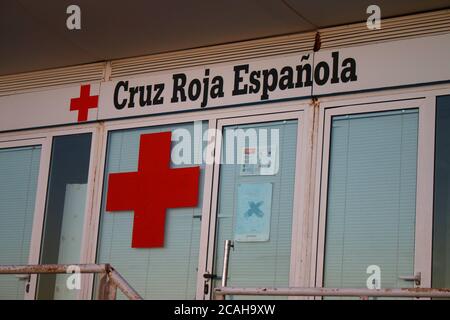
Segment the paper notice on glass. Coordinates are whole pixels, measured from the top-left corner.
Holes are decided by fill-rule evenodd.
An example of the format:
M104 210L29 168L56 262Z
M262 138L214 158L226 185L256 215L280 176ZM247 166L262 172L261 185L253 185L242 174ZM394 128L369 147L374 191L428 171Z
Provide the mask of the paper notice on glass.
M241 165L240 175L243 176L255 175L259 175L257 148L255 147L246 147L241 149L240 155L241 157L240 161Z
M275 175L278 173L279 165L277 148L276 144L272 146L258 147L248 147L242 148L241 153L240 152L241 157L240 161L241 165L240 176L263 175Z
M269 147L259 147L258 159L260 175L275 175L278 173L279 165L277 147L277 145L273 145Z
M240 184L238 187L237 206L234 240L242 242L251 242L268 241L270 232L271 207L272 195L272 183L250 183L246 184Z

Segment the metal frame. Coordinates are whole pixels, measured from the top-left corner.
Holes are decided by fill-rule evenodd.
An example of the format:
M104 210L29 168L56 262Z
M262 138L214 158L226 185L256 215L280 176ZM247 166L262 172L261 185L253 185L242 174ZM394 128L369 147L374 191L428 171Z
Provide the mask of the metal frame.
M322 156L317 158L317 176L316 180L321 182L316 187L315 200L316 204L313 232L313 239L317 239L312 248L317 260L312 259L311 266L314 275L311 279L310 286L322 287L323 279L323 267L327 202L328 172L331 120L332 116L342 114L350 114L411 108L419 108L417 181L416 204L416 218L415 259L414 263L415 272L421 272L423 276L421 287L431 287L431 263L433 195L426 191L433 190L434 138L434 115L435 111L433 99L429 96L415 99L393 101L377 102L351 105L338 108L332 104L325 104L321 106L320 115L320 126L319 141L324 141L321 145Z
M308 131L309 127L304 125L304 113L308 106L299 104L299 111L287 112L282 112L274 114L258 115L223 119L219 119L217 127L218 131L222 132L225 126L241 124L249 124L294 119L298 121L297 138L295 186L294 195L299 195L294 197L291 242L291 255L290 264L289 283L293 285L299 282L296 277L299 273L298 269L301 253L301 246L298 241L301 236L300 230L303 227L299 225L303 221L302 216L306 208L300 201L300 197L305 199L305 192L301 188L301 181L304 180L305 172L301 165L306 163L308 156L307 152L303 152L303 146L307 144ZM202 234L201 243L207 244L207 248L202 251L207 255L202 257L204 265L199 265L199 270L204 270L198 274L198 292L201 289L198 299L212 299L212 290L213 281L204 279L202 274L207 273L213 274L215 250L216 245L222 245L216 243L216 236L217 216L219 185L220 165L220 159L222 148L222 141L219 136L216 140L215 162L213 172L212 193L212 197L207 216L204 224L209 226L208 234ZM203 289L205 282L209 282L208 284L210 288L208 294L204 294Z
M97 124L87 124L83 125L49 128L0 134L0 148L9 147L17 147L31 145L42 145L37 191L35 203L35 207L30 249L29 264L38 264L40 260L45 213L52 147L53 137L85 133L92 133L90 156L88 183L88 189L86 197L85 216L82 239L82 245L80 253L80 261L74 263L84 263L86 254L89 249L87 242L87 228L92 211L92 194L96 168L95 163L97 155L98 142L98 135L101 125ZM24 298L28 300L35 299L38 278L36 274L32 274L29 281L30 288L28 293L24 293ZM80 291L77 298L81 298Z
M82 263L95 263L98 243L98 239L103 189L104 173L106 162L107 145L109 133L113 131L183 123L190 123L196 121L208 121L208 129L216 129L218 120L221 119L230 119L235 122L238 117L250 116L255 114L259 114L271 120L286 112L302 110L306 104L295 103L289 103L273 103L265 105L249 106L245 108L234 108L214 109L201 111L187 112L177 118L172 115L164 115L148 117L127 119L108 121L103 123L101 134L98 140L100 146L98 150L99 156L97 160L95 179L96 183L93 197L92 214L89 219L89 224L86 229L88 240L85 240L89 248ZM210 164L205 164L205 175L204 194L202 208L202 217L200 241L200 249L198 269L196 299L203 299L203 284L204 280L203 275L206 263L207 251L209 246L207 242L210 233L209 226L209 219L211 202L214 165ZM92 274L85 274L82 289L79 298L84 299L89 299L92 297L94 278ZM209 137L217 151L217 141L213 137Z
M322 167L324 147L323 145L324 135L324 121L326 109L337 108L348 106L354 106L369 105L375 103L382 103L426 98L429 104L427 112L435 113L435 100L437 96L449 94L450 90L450 84L440 84L438 85L432 85L422 86L418 89L417 87L411 87L399 89L391 89L346 95L341 99L335 96L325 97L321 98L317 109L314 144L314 162L311 168L311 171L314 177L311 181L314 185L312 195L310 199L311 212L304 224L307 228L306 235L308 245L302 258L304 262L304 267L308 270L306 276L306 287L315 287L317 271L316 268L319 251L318 244L319 220L320 198L321 195ZM434 176L433 166L434 160L434 119L430 119L432 114L428 114L428 121L432 127L428 131L426 135L429 142L428 147L430 149L429 154L420 156L428 157L427 166L432 173L427 179L427 184L431 186L429 190L433 190ZM432 236L432 225L426 226L430 231L430 240ZM428 206L429 212L433 213L433 208ZM427 243L427 247L431 249L431 243ZM428 196L433 198L433 193Z
M215 291L216 295L222 296L231 295L241 295L246 296L250 295L269 296L307 297L358 297L364 300L368 300L369 297L378 297L393 298L397 297L416 298L450 298L450 289L415 288L405 288L401 289L397 288L391 289L368 289L346 288L323 288L319 287L313 288L291 287L287 288L246 288L226 287L216 288Z
M450 288L441 289L427 288L413 288L375 289L347 288L328 288L314 287L316 288L300 287L276 288L271 287L249 288L231 287L227 287L227 279L229 264L230 247L234 246L232 240L226 240L224 246L224 251L221 287L213 289L217 300L224 300L227 295L237 295L246 296L250 295L265 296L286 296L290 298L295 297L311 298L312 297L358 297L362 300L367 300L371 297L378 297L391 298L398 297L421 298L450 298Z
M170 114L128 119L114 120L98 123L82 124L0 133L0 147L7 143L20 144L23 140L34 143L40 139L44 142L40 166L38 186L38 195L36 199L35 219L39 219L37 213L41 211L41 220L44 213L52 137L58 135L64 135L95 131L92 142L88 192L81 259L83 263L95 263L100 210L103 188L103 179L108 131L122 129L204 120L209 121L209 128L216 128L219 119L259 115L265 115L304 110L304 140L303 153L307 155L300 164L302 170L306 170L305 174L296 179L296 189L303 189L298 200L301 213L298 222L299 228L295 245L299 258L293 262L295 266L291 272L295 287L311 287L316 285L316 270L318 250L317 241L319 226L319 210L322 175L322 161L325 109L353 106L360 106L384 102L417 99L426 99L429 104L427 123L431 120L433 129L429 128L419 144L424 145L428 150L426 155L419 155L422 159L423 172L432 172L434 148L434 121L430 112L434 112L434 100L437 95L449 94L450 84L435 84L398 89L385 89L373 91L321 97L319 102L311 103L309 98L283 103L271 103L241 107L233 107L192 111L176 115ZM202 212L201 238L197 290L197 299L203 299L203 272L206 265L209 245L206 241L210 236L210 219L213 191L214 165L206 165L204 193ZM33 263L32 255L39 258L42 223L34 222L33 227L33 239L29 263ZM77 298L90 299L92 292L92 275L85 274L81 292ZM425 173L418 178L423 184L433 187L433 174L427 176ZM429 200L418 203L417 210L432 212ZM429 237L432 237L431 225L422 224L420 232L429 232ZM431 249L431 242L421 245ZM34 293L26 298L34 298ZM418 130L423 131L422 127Z
M108 264L78 264L74 265L60 264L51 264L35 265L32 264L28 265L4 265L0 266L0 275L5 274L29 274L27 275L36 274L71 274L71 271L74 266L78 267L80 274L91 273L100 273L102 275L98 297L99 300L112 300L116 299L116 292L118 287L125 295L125 296L132 300L142 300L142 298L112 266Z
M40 246L44 216L46 192L47 187L48 165L50 157L51 141L47 138L33 138L35 139L12 140L5 142L0 142L0 149L11 148L16 148L39 145L41 148L38 177L35 200L31 238L28 256L28 264L35 264L39 263L40 255ZM29 284L29 288L28 292L24 292L24 298L27 300L34 298L37 280L37 276L31 276L28 281Z

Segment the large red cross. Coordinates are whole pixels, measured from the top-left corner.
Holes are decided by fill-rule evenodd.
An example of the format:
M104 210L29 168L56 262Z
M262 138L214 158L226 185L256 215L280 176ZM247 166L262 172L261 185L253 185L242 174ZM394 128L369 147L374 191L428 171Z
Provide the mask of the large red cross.
M199 175L200 167L178 168L170 168L171 140L171 131L162 133L145 134L140 136L140 148L137 172L115 173L109 175L106 211L125 211L134 210L132 241L132 248L146 248L163 247L164 240L166 208L195 207L198 203Z
M87 121L88 117L88 110L91 108L98 108L98 96L90 96L90 84L86 85L82 85L80 91L80 97L71 99L70 107L70 111L78 111L78 122Z

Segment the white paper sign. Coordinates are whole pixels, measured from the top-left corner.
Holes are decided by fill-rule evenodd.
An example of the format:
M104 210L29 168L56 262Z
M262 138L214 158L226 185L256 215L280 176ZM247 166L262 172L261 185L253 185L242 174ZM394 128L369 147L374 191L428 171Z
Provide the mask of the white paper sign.
M264 175L277 175L279 168L279 162L277 149L277 145L274 145L266 147L243 147L240 153L241 157L240 161L241 165L240 174L241 176Z

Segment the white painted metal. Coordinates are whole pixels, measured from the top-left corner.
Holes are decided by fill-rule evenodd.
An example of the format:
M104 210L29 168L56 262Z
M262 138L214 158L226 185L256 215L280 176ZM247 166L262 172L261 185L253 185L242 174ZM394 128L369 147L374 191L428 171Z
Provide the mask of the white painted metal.
M440 34L445 33L450 31L450 9L405 16L386 19L382 19L381 24L381 29L377 30L368 30L365 23L360 23L321 29L319 31L321 35L322 43L321 49L344 47L366 44L380 42L392 41L414 37Z
M314 33L303 33L301 34L263 39L182 51L171 53L132 58L112 61L112 79L123 78L145 73L183 68L248 59L252 59L312 50L314 42ZM413 37L440 34L450 31L450 9L387 19L382 19L382 29L373 31L368 30L365 23L360 23L321 29L319 29L322 41L322 49L352 46L380 42L393 41Z
M94 188L94 179L96 169L94 165L98 158L96 151L98 147L98 135L97 131L100 125L96 124L89 124L87 125L75 126L63 128L55 128L22 132L18 132L0 135L0 147L4 147L34 145L38 144L42 146L35 208L31 241L29 264L38 264L40 260L41 244L46 201L47 195L47 189L53 137L58 136L85 133L92 133L92 138L91 145L90 166L87 186L88 190L85 212L85 218L83 232L83 242L80 255L82 263L91 247L86 244L88 234L89 220L91 216L92 200L92 196ZM33 274L30 279L30 287L29 292L25 294L25 299L34 299L36 293L37 275ZM81 282L83 287L84 281Z
M300 181L302 175L306 174L299 165L298 158L304 159L306 152L303 151L304 139L308 136L306 132L307 128L303 124L305 105L297 105L298 110L300 111L250 116L235 118L218 119L217 131L222 132L224 127L228 125L245 124L295 119L298 121L297 137L296 164L296 175L295 180ZM207 251L208 253L206 261L207 264L206 269L208 273L212 273L214 264L214 258L217 218L219 186L220 159L222 148L222 137L218 136L216 142L214 172L212 184L212 196L210 209L209 236L207 240L208 246ZM291 256L289 285L293 285L298 281L292 276L299 274L294 270L298 267L299 251L298 247L302 244L296 242L291 242ZM300 227L297 225L303 220L300 216L304 213L300 208L300 203L296 200L293 207L293 216L292 241L297 239ZM211 288L213 282L209 281L210 290L208 294L204 295L203 299L212 299L213 288ZM301 186L296 181L294 195L298 195L302 196Z
M109 81L101 83L92 83L90 95L100 95L98 108L89 110L88 121L98 121L129 117L140 117L173 112L200 110L204 111L218 107L229 107L289 99L296 99L358 91L449 81L450 77L450 67L446 62L450 52L450 33L417 39L410 39L349 48L342 48L335 52L331 50L322 50L313 54L311 51L287 56L281 56L266 60L240 61L249 65L250 71L276 68L280 73L284 66L289 66L291 71L296 69L297 65L307 64L316 71L322 67L327 68L328 74L337 69L337 75L328 76L325 83L320 85L315 81L312 86L295 87L286 89L275 88L263 99L261 90L256 94L232 95L235 81L234 65L224 63L193 69L180 70L176 72L185 72L189 82L193 79L203 79L206 68L210 70L210 77L220 76L223 81L223 96L208 100L206 107L202 109L200 100L172 102L174 82L172 73L158 73L128 80L128 88L163 83L165 86L161 96L165 100L159 105L127 107L117 108L113 105L117 81ZM73 123L77 123L78 111L70 111L70 100L80 95L79 85L50 90L0 97L0 106L2 113L0 120L0 130L4 131ZM345 80L344 75L350 73L345 71L349 64L343 62L350 58L353 59L355 74L350 81ZM129 93L122 87L118 95L119 102L127 100ZM243 83L249 83L248 74L243 76ZM333 84L331 78L342 78ZM295 71L293 77L296 83ZM304 62L299 61L306 57Z
M196 299L203 300L205 295L204 291L205 289L205 285L208 286L208 291L212 290L211 285L204 277L204 274L212 274L212 270L207 267L208 252L209 244L208 244L210 228L210 220L211 218L210 211L212 195L212 184L214 172L214 164L208 162L205 166L205 183L203 193L202 218L200 241L199 261L198 266L197 284ZM214 134L217 124L217 119L210 119L208 127L208 141L211 142L210 146L216 151L216 138Z
M313 286L322 287L323 278L325 234L327 200L329 155L331 124L331 119L333 115L395 110L409 108L419 108L419 135L417 179L415 254L415 273L422 272L422 287L431 287L431 249L433 201L433 194L429 191L433 189L434 111L434 106L431 98L414 100L382 101L370 104L358 104L336 108L332 108L333 104L323 103L320 108L320 141L324 141L321 147L322 153L318 155L317 164L318 168L315 181L320 181L320 186L316 186L315 203L314 237L313 250L317 256L317 261L312 261L311 269L315 275L311 280Z
M331 52L335 51L339 52L341 63L348 57L354 58L356 63L358 81L342 82L332 84L328 83L322 86L313 85L313 96L341 93L353 91L372 90L383 88L422 84L449 80L450 66L443 63L434 63L438 61L447 61L450 54L450 32L445 34L419 38L398 40L394 42L386 42L360 46L335 49L325 49L316 53L314 58L315 62L326 61L331 67L332 63Z
M255 59L265 57L288 54L311 50L314 44L315 33L312 32L298 34L257 40L247 41L182 51L141 57L118 60L112 61L112 78L115 79L146 73L185 68L209 64L229 62L246 59Z
M110 283L106 284L109 288L104 288L108 293L106 298L112 299L116 298L115 291L118 287L125 295L125 296L132 300L142 300L142 298L138 292L133 289L122 275L118 272L109 264L31 264L27 265L0 265L0 276L3 274L33 275L42 274L58 274L67 273L73 266L77 266L81 274L92 273L98 273L102 274L107 278L102 280L106 280ZM99 298L104 300L105 297L100 294ZM114 290L114 292L109 292L110 290Z
M296 260L300 267L293 268L301 275L293 277L302 283L310 283L304 286L315 286L315 255L317 251L316 241L317 237L318 224L313 224L318 212L317 200L320 195L320 183L314 185L314 181L320 182L321 154L323 135L323 127L324 109L338 108L344 106L367 104L389 101L425 98L432 102L427 109L433 109L435 96L450 93L450 84L440 84L422 86L418 88L390 89L371 92L324 97L320 99L320 115L317 108L308 106L310 99L300 100L294 103L270 103L262 105L223 109L194 111L185 113L178 118L171 115L163 115L152 117L111 121L98 125L84 124L54 128L46 128L5 133L0 134L0 142L17 143L24 140L48 139L49 136L84 132L98 128L97 153L95 172L95 184L91 210L86 213L89 224L85 233L88 233L86 253L83 253L86 263L95 261L97 231L102 189L107 130L184 122L199 120L210 120L210 129L215 127L216 119L249 116L301 110L305 110L305 125L312 120L315 124L304 136L312 146L311 158L313 163L309 171L312 183L306 202L303 206L307 212L302 223L301 261ZM203 208L201 248L202 254L206 252L207 243L203 239L208 236L209 231L204 229L211 223L204 217L209 217L209 203L204 201ZM92 288L92 277L87 281L83 283L83 298L90 298L90 292ZM210 178L206 175L205 188L205 198L208 190L214 196L214 192L211 188L213 172L211 167ZM39 190L46 190L47 173L40 174ZM35 254L39 256L39 246L40 236L34 231L33 237L35 245ZM197 299L203 293L203 281L199 281L197 292ZM203 271L200 267L205 265L200 257L199 264L199 279L203 279ZM36 206L42 206L42 213L45 203L45 193L40 201L36 200ZM424 159L424 170L431 170L430 161ZM424 245L426 251L430 247L426 243L432 234L430 230ZM426 152L428 157L434 157L431 149ZM46 162L48 171L49 158L41 161L41 165ZM430 206L428 199L421 207L425 208ZM431 140L432 128L425 140ZM432 198L431 187L427 192ZM429 114L427 122L433 117ZM43 228L37 224L36 229ZM427 208L428 213L433 211ZM430 181L423 183L429 185ZM49 156L49 151L44 153ZM41 168L40 172L46 171ZM430 225L424 227L430 228Z
M9 75L4 76L0 76L0 96L26 92L44 90L41 88L64 86L82 83L99 81L103 79L104 63L94 63L89 64L53 69Z
M26 129L40 127L77 123L78 115L78 111L70 111L71 98L76 98L80 96L80 85L28 93L0 97L0 108L1 112L0 123L0 130L2 131ZM100 83L92 83L90 87L90 96L99 95L100 87ZM88 112L88 120L97 120L98 108L91 108Z
M30 264L39 264L39 257L41 237L43 221L44 217L47 177L50 155L51 141L47 138L38 138L34 139L20 140L4 142L0 142L0 149L7 148L20 147L36 145L41 145L41 153L39 167L38 179L36 191L35 205L34 212L28 262ZM28 300L34 298L37 277L33 274L29 279L29 288L28 292L24 292L24 298Z
M216 295L222 296L229 295L238 295L281 296L312 297L323 297L327 296L340 297L359 297L365 301L369 297L387 297L391 298L398 297L421 298L450 298L450 289L414 288L397 289L399 288L376 289L337 288L304 288L300 287L278 288L248 288L228 287L216 288Z
M90 131L92 135L91 143L88 178L87 185L86 203L85 208L83 231L81 247L80 259L79 263L86 263L89 261L90 243L90 230L91 220L93 216L93 207L95 190L100 185L98 181L96 181L98 162L102 140L102 126L96 126ZM82 299L84 298L88 289L87 286L90 273L81 275L81 290L78 291L77 298Z
M105 63L95 63L12 75L0 76L0 96L30 91L38 91L45 87L63 86L82 83L113 79L128 78L149 73L184 68L190 68L203 65L261 58L273 56L291 54L313 49L315 32L304 33L214 46L139 57L115 60ZM450 9L386 19L382 19L382 30L367 30L365 23L360 23L321 29L317 30L321 33L322 49L338 48L381 42L400 40L413 37L437 35L450 32Z

